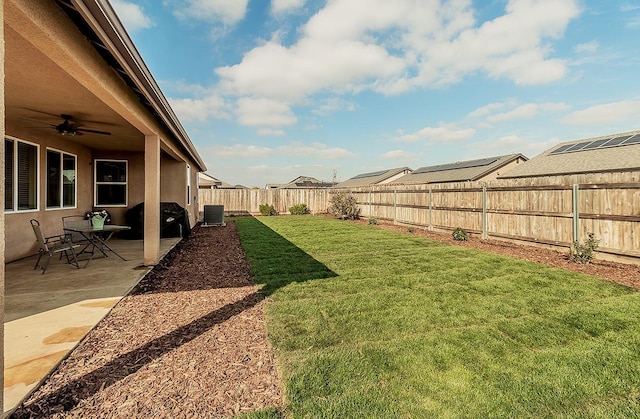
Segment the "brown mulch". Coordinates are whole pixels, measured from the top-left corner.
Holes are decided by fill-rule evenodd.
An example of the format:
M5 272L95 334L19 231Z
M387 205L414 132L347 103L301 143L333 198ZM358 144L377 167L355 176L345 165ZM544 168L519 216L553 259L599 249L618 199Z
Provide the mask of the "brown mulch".
M588 264L579 264L569 260L568 253L535 246L522 245L511 242L490 239L484 240L472 236L466 241L458 241L453 239L451 232L439 232L382 222L378 221L375 226L384 229L409 233L410 228L412 234L426 237L443 242L460 246L473 248L535 262L551 266L596 276L631 288L640 289L640 264L630 264L599 260L594 260ZM355 221L364 224L369 222L365 219Z
M234 223L230 222L226 227L195 227L190 239L182 242L126 297L90 333L39 389L34 392L11 416L16 418L35 417L229 417L242 412L282 406L283 391L273 350L267 340L263 310L265 302L253 284ZM440 233L414 228L410 233L461 246L470 247L598 276L631 287L640 288L640 266L596 260L588 265L575 264L569 260L566 253L494 240L481 240L472 236L467 242L454 241L450 233ZM406 226L381 223L375 227L409 233Z
M14 413L11 417L190 417L229 417L239 413L281 406L284 395L274 353L267 339L263 308L265 301L252 281L234 223L230 222L224 227L195 227L189 240L184 240L157 266L87 336L71 354L54 372Z

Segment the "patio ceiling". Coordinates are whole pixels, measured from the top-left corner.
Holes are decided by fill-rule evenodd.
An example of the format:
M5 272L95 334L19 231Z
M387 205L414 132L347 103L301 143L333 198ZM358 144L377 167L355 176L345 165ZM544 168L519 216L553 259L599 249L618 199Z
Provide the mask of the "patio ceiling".
M73 115L72 121L82 124L84 128L112 132L110 136L89 133L79 136L65 136L67 140L76 142L93 149L111 150L144 151L144 135L75 79L66 70L52 60L7 24L5 30L5 87L6 131L9 136L18 132L40 137L47 135L56 136L62 135L44 124L58 124L62 122L61 114Z

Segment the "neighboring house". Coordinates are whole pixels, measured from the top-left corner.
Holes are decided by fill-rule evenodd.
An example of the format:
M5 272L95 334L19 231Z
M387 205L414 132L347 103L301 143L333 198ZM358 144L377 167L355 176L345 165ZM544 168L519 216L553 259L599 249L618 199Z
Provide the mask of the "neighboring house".
M501 179L577 174L636 171L640 169L640 131L629 132L561 143L500 176Z
M195 225L197 213L197 174L207 168L108 2L103 0L40 0L36 1L4 0L2 9L4 21L4 159L5 170L4 255L6 262L37 253L34 235L29 223L32 218L38 219L47 233L62 232L61 218L66 215L83 214L96 208L109 210L115 224L124 224L126 211L140 202L145 202L144 263L152 266L160 258L160 202L175 202L188 210L190 224Z
M353 177L336 185L337 188L345 188L365 186L385 184L395 182L399 178L408 174L411 173L411 169L407 167L402 167L400 168L396 168L360 174Z
M334 186L334 184L329 182L324 182L312 177L300 176L288 183L280 186L276 189L304 189L325 188L329 188Z
M283 184L277 183L270 183L265 185L265 189L276 189L280 188Z
M515 167L528 160L523 154L511 154L508 155L484 158L430 166L422 167L396 180L395 183L406 184L443 183L453 182L482 181L495 180L500 174L505 173Z
M223 182L212 176L206 173L202 172L198 174L198 189L217 189L222 186Z

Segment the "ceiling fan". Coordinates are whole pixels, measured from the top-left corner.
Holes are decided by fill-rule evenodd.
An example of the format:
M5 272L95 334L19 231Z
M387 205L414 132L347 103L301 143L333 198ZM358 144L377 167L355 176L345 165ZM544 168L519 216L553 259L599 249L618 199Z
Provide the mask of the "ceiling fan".
M40 121L31 120L31 121L40 123L45 124L54 129L61 135L76 136L82 135L85 133L97 134L102 135L111 135L111 133L106 131L97 130L85 128L82 128L82 125L76 122L72 122L71 120L73 116L66 114L59 115L63 118L63 122L56 124L51 124Z

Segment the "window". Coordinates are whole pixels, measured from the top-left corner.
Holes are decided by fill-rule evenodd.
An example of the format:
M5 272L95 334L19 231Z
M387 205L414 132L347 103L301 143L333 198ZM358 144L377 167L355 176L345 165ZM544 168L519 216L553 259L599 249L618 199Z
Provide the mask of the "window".
M5 138L5 211L26 211L38 209L38 146L36 145L12 138Z
M71 208L76 207L76 168L77 156L50 149L48 149L46 158L47 160L47 177L46 202L47 208Z
M191 205L191 170L190 165L186 164L186 192L187 196L186 203L187 205Z
M98 206L102 207L109 206L127 206L128 164L126 160L95 160L94 169L95 178L94 199L94 206Z

